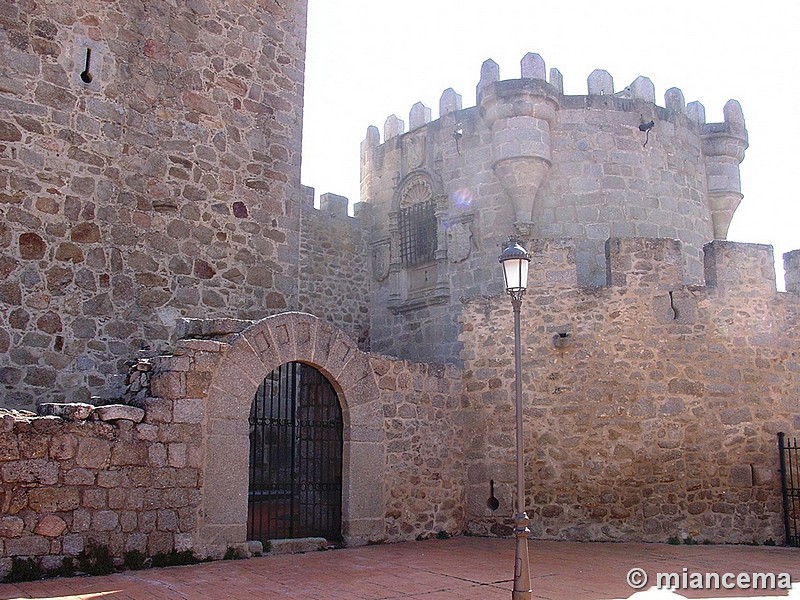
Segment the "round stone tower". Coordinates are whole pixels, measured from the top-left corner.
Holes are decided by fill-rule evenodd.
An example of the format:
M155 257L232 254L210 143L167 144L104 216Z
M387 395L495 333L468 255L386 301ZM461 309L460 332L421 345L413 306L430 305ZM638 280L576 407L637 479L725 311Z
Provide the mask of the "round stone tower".
M687 103L677 87L666 91L663 107L656 104L654 85L644 76L618 91L609 72L597 70L589 75L587 95L564 95L562 73L551 68L548 81L543 59L531 52L521 60L521 79L500 80L498 65L489 59L482 66L475 107L462 109L460 97L450 88L441 96L439 120L430 121L430 110L418 103L411 112L409 132L395 115L386 120L382 145L377 128L371 128L362 146L362 199L371 205L374 263L386 265L374 271L373 349L406 355L413 341L413 358L427 360L454 356L446 332L458 311L458 298L497 293L501 289L496 261L501 242L513 232L526 239L573 238L578 280L583 286L606 284L605 240L614 237L672 238L681 241L686 282L703 281L703 245L714 239L725 239L732 216L740 201L739 163L743 160L748 138L740 105L733 99L724 106L724 123L706 124L704 107L698 102ZM436 248L420 261L408 256L417 245L428 243ZM429 225L420 225L424 209L412 211L409 206L430 203ZM410 198L409 190L420 190L425 185L425 198Z

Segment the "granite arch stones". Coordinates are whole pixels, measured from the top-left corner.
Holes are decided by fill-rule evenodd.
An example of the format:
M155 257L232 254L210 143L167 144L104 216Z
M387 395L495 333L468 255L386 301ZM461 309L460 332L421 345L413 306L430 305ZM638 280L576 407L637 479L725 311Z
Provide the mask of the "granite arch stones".
M255 391L265 376L280 365L294 361L306 363L321 371L333 384L340 400L344 423L342 523L345 544L356 545L379 540L384 536L382 482L385 449L382 411L379 402L379 390L367 355L343 332L310 314L287 312L261 320L241 332L231 343L213 375L207 398L203 496L197 545L213 552L246 540L249 441L248 416Z

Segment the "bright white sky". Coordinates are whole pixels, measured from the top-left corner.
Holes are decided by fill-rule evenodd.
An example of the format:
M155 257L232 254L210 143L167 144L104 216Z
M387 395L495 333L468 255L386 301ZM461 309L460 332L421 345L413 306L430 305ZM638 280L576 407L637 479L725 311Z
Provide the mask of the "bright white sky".
M408 114L413 103L423 101L437 119L440 94L450 86L463 96L462 107L475 106L475 90L482 62L490 57L499 64L501 79L519 78L519 61L528 51L542 55L548 72L553 66L563 73L565 94L586 94L586 77L596 68L609 70L619 91L640 75L649 77L655 85L657 102L662 107L665 89L680 87L687 102L698 100L705 106L707 122L720 122L725 101L735 97L742 105L751 144L740 168L744 198L730 226L729 240L774 245L782 289L782 253L800 248L800 191L796 185L800 164L800 4L794 0L671 0L664 2L577 0L309 0L302 181L320 193L344 194L353 204L359 200L359 147L369 125L376 125L382 133L386 117L395 113L408 125Z

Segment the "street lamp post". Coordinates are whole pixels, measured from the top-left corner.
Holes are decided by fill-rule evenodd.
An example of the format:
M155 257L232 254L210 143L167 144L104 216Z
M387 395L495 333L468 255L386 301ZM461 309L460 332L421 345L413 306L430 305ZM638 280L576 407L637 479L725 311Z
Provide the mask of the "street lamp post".
M531 600L532 594L530 580L528 546L527 542L530 531L528 527L529 519L525 511L523 421L521 371L520 310L523 296L526 290L530 257L519 239L511 236L505 244L498 261L502 264L506 291L511 298L514 317L515 396L516 414L516 506L514 534L516 538L515 567L512 600Z

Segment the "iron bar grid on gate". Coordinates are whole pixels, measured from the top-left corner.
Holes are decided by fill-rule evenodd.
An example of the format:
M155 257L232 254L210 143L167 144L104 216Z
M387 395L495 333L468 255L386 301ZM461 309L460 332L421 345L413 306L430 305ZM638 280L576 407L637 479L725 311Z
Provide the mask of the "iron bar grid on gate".
M331 384L318 370L302 363L294 362L282 365L269 374L258 388L251 407L250 424L250 470L248 528L248 539L264 541L274 539L320 536L333 541L341 540L341 515L343 423L337 395Z
M800 446L797 438L788 439L784 432L778 433L780 456L780 467L782 486L782 492L786 545L800 547Z

